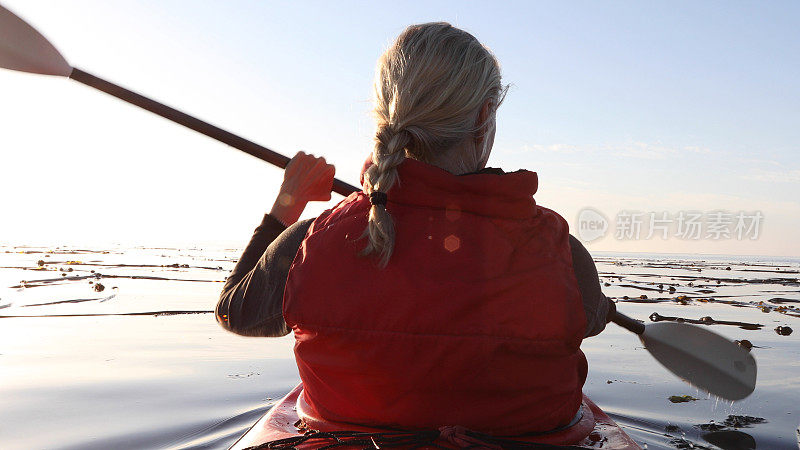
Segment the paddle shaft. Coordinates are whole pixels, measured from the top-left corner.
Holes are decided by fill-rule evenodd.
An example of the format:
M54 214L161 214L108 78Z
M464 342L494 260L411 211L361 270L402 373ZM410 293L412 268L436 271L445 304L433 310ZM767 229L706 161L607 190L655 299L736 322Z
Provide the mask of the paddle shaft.
M636 334L641 335L645 332L645 325L641 322L621 313L617 310L611 320L616 324Z
M69 78L104 92L189 128L283 169L288 163L290 158L208 123L175 109L76 68L73 68ZM346 196L360 189L338 179L333 179L332 191Z

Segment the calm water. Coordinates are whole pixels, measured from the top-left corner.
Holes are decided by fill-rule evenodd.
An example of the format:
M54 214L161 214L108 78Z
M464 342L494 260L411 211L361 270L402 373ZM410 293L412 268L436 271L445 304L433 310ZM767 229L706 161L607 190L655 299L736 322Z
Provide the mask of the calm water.
M240 252L234 249L106 248L102 249L6 247L0 250L0 449L69 448L226 448L299 380L292 358L292 336L279 339L246 338L227 333L217 326L211 313L223 281ZM800 400L800 259L712 257L703 258L680 255L597 254L596 258L606 294L618 300L619 310L645 321L651 313L695 319L710 315L713 319L761 324L760 329L748 330L732 325L704 325L732 339L751 341L759 367L758 387L752 396L734 404L710 397L676 379L651 358L634 336L612 324L599 336L583 341L591 370L584 390L637 440L649 449L700 448L796 449ZM691 395L699 400L683 403L670 403L671 395ZM778 334L774 329L784 325L796 330L788 336ZM731 416L752 416L755 423L745 424Z

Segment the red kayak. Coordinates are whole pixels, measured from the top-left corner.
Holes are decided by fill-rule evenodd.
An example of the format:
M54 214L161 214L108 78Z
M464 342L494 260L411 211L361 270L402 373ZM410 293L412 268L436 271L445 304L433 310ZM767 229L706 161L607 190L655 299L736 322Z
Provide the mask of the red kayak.
M439 430L415 432L409 431L384 430L326 421L309 414L302 396L303 389L301 383L274 406L232 446L230 450L259 449L275 448L280 449L308 449L332 446L340 448L379 448L383 447L406 448L522 448L528 446L536 449L536 444L546 444L568 448L601 448L607 450L642 450L616 423L585 395L580 412L568 427L543 434L499 438L477 433L458 427L444 427Z

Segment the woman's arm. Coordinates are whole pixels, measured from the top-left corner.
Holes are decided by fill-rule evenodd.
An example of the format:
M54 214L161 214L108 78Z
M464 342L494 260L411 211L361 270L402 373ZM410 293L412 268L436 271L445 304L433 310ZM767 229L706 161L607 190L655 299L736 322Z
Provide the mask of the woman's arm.
M569 239L572 255L574 271L582 297L584 310L587 322L585 337L594 336L602 332L616 310L615 304L602 293L599 279L595 264L591 256L578 239L571 235Z
M312 220L296 222L309 201L328 200L335 170L322 159L300 152L287 165L282 186L271 212L265 216L224 285L216 310L216 320L227 330L247 336L283 336L289 332L282 316L282 297L288 272L294 257Z
M257 229L239 261L226 281L216 308L216 317L221 326L227 330L244 336L276 337L288 334L289 330L282 316L282 297L290 266L308 228L314 220L310 219L298 222L287 228L269 213Z

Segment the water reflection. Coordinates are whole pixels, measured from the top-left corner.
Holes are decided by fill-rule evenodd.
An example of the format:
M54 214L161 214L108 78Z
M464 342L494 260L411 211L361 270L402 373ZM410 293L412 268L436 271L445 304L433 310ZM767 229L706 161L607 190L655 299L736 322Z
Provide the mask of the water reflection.
M0 247L0 415L2 448L226 448L299 380L292 356L293 337L277 339L244 338L222 331L211 314L223 280L239 255L236 249L175 249L161 248L61 249ZM753 395L737 403L719 401L676 379L649 356L636 337L611 324L600 336L586 340L582 346L591 366L584 391L648 450L684 448L743 449L797 449L797 406L800 402L800 333L778 334L775 327L800 327L799 260L770 261L726 258L700 260L687 257L648 255L605 255L597 258L605 294L617 300L620 311L646 321L654 312L663 317L693 318L732 340L749 341L760 366L759 383ZM761 329L743 329L725 322L765 324ZM691 396L696 401L671 403L669 397ZM89 281L106 285L104 292L95 291Z

